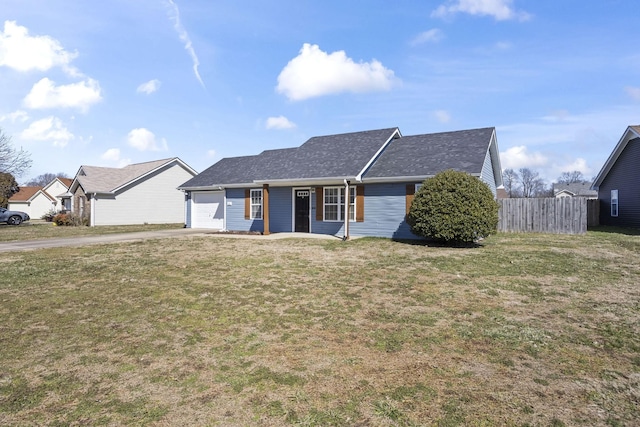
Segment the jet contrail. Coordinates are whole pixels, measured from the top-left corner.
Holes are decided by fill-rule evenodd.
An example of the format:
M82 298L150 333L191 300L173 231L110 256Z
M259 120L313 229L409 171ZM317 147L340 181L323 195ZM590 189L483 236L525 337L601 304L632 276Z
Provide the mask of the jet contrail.
M168 0L169 5L173 8L173 13L170 18L174 20L174 28L178 34L180 40L184 43L184 47L187 51L192 59L194 73L196 77L202 86L206 88L206 87L199 73L198 69L199 65L199 61L191 42L190 38L187 32L180 22L180 13L178 7L173 0Z

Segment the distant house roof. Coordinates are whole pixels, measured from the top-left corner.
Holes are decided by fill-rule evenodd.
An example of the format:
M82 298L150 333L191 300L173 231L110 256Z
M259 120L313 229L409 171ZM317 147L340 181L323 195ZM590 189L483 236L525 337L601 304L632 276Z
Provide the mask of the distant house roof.
M9 201L10 202L28 202L32 200L40 193L41 193L50 200L55 201L55 198L54 198L43 190L43 187L39 186L24 186L26 187L21 187L17 193L13 194Z
M509 194L508 193L504 187L500 187L496 189L496 197L499 199L504 199L509 198Z
M502 181L494 128L489 128L411 136L402 136L398 128L385 129L312 137L299 147L264 151L257 155L222 159L198 175L181 185L181 189L191 190L203 188L237 186L262 183L313 182L348 179L373 182L377 180L408 178L423 179L446 169L455 169L477 175L481 173L486 154L490 153L494 162L496 182L500 185Z
M552 183L553 194L555 195L564 192L572 196L581 197L597 197L599 193L595 190L591 190L591 183L572 183L568 184L556 183Z
M622 152L630 141L640 137L640 125L628 126L624 133L617 144L595 179L592 185L593 189L597 190L604 180Z
M90 166L82 165L78 171L72 185L74 191L78 184L83 188L84 192L88 194L93 193L113 193L124 187L173 162L177 162L188 170L195 174L196 172L178 158L171 158L153 161L128 165L122 168L117 168Z

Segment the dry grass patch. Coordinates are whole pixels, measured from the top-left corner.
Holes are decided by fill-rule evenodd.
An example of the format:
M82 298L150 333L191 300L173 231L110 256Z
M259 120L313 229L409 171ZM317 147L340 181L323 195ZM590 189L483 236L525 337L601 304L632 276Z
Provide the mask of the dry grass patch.
M305 240L243 240L213 236L180 238L59 250L44 250L7 256L0 265L4 279L0 291L0 424L38 425L364 425L382 426L443 425L631 425L639 421L640 351L640 242L637 236L591 232L585 236L500 235L487 240L483 247L456 249L404 244L381 239L365 239L348 242Z
M147 231L182 228L184 224L150 224L88 227L89 226L55 226L53 223L36 221L24 223L19 226L11 226L4 224L0 224L0 242L32 240L55 238L62 238L86 236Z

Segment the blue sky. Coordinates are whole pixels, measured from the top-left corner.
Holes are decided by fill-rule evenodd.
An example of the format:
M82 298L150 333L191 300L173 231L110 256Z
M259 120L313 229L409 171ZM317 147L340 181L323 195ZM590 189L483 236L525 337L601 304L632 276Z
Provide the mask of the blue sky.
M595 176L628 125L640 124L640 37L637 33L637 0L460 0L408 1L304 0L269 2L254 0L106 0L98 2L63 0L0 0L0 126L16 145L32 153L33 167L18 182L49 172L64 172L73 177L81 164L112 167L177 156L199 172L224 157L256 154L267 149L299 146L312 136L393 127L407 135L496 126L503 168L531 167L550 183L564 171L580 170L589 178Z

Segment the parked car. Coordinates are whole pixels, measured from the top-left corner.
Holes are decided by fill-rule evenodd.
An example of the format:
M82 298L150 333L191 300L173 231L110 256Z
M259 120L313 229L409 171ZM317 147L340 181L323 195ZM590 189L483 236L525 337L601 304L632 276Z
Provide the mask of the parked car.
M5 208L0 208L0 223L5 222L10 225L20 225L22 222L31 220L28 214L24 212L19 211L15 211L9 210Z

